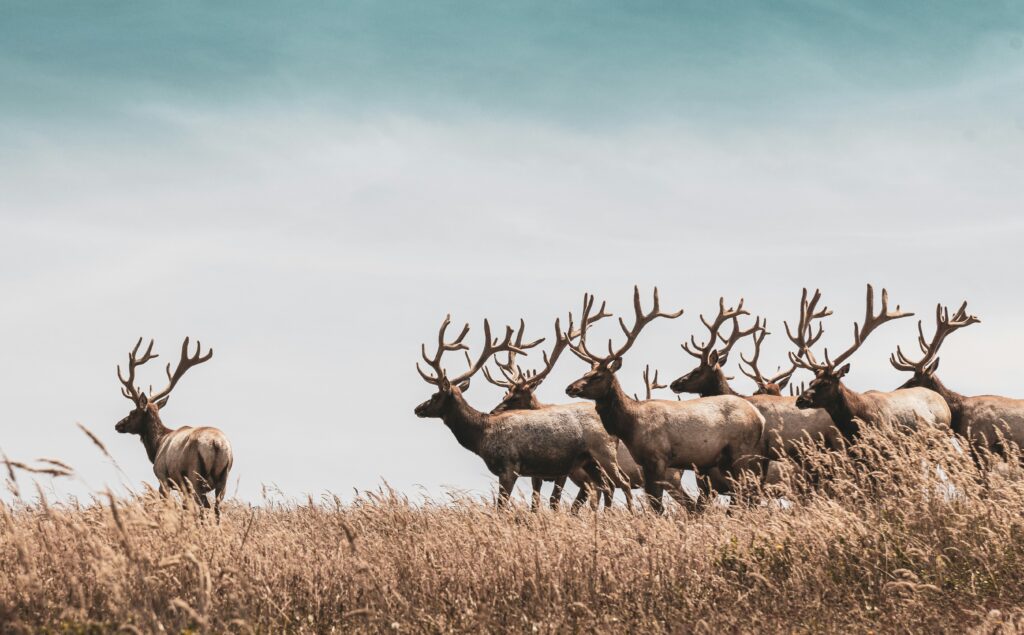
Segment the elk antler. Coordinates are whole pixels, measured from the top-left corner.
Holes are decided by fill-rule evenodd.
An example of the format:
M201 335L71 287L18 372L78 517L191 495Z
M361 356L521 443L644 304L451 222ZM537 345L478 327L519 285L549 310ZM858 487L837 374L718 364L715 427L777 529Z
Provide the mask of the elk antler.
M494 378L485 365L482 370L485 377L490 383L509 390L524 377L522 370L515 363L516 351L535 347L543 342L545 338L541 338L533 342L524 343L523 339L525 327L525 321L521 319L515 341L513 345L514 349L507 352L507 361L504 365L497 361L496 355L495 362L499 369L505 377L506 381ZM556 336L560 335L556 321Z
M798 367L794 362L788 370L779 372L775 375L766 379L758 367L758 363L760 352L760 347L764 337L768 334L766 327L766 321L757 328L760 328L753 338L754 344L754 350L752 358L748 359L741 353L740 357L743 363L750 367L751 371L749 372L740 364L740 371L755 382L761 390L768 390L772 384L776 385L783 388Z
M800 344L804 359L791 352L789 356L791 361L802 367L817 373L829 371L845 361L859 348L870 333L880 325L892 320L913 316L912 312L901 311L898 304L894 311L889 311L887 290L883 288L881 295L881 308L877 315L874 311L874 294L872 285L868 283L865 316L863 326L855 322L854 327L854 342L850 347L834 359L830 359L827 348L824 353L825 360L822 364L815 360L806 340ZM813 339L815 343L820 336L821 330ZM819 294L815 293L815 301Z
M588 319L593 305L594 297L589 294L584 294L584 307L583 318L580 328L579 342L575 345L569 344L570 350L580 358L593 364L607 364L612 361L619 358L629 350L644 327L658 317L673 319L678 317L684 313L682 309L674 313L665 313L660 311L660 303L657 287L653 292L653 306L651 311L645 314L642 308L638 286L634 286L634 303L635 318L633 326L628 328L623 319L619 317L619 325L626 337L625 343L615 350L610 339L608 343L608 356L595 355L586 347L586 339L587 331L592 322Z
M946 337L958 329L981 322L976 316L967 314L967 302L965 301L951 318L949 314L949 308L940 304L936 305L936 327L931 342L927 341L924 335L922 321L918 320L918 344L923 354L922 358L916 362L907 357L898 345L896 352L890 358L890 362L896 369L900 370L924 373L926 368L936 359L940 347Z
M511 342L514 331L511 326L506 326L505 338L499 342L496 338L492 338L488 319L484 321L484 346L476 361L472 361L467 351L466 355L469 366L468 370L456 378L450 380L450 384L459 384L474 376L491 356L504 351L514 351L523 355L527 354L523 348L518 348ZM427 356L425 344L421 346L421 354L425 363L435 372L434 376L427 374L416 364L417 370L423 379L432 385L440 385L441 379L446 377L446 372L439 362L445 352L461 350L468 351L468 347L462 342L469 331L469 324L465 325L459 336L453 342L445 342L444 338L445 332L450 322L449 314L442 323L438 337L438 347L433 358Z
M177 366L173 373L169 363L166 367L166 372L169 383L164 389L150 396L150 401L158 401L168 396L182 376L191 368L197 365L205 362L212 358L213 352L211 348L205 355L201 355L201 344L197 339L195 354L190 356L188 352L189 346L189 339L187 336L183 342L181 350L181 356Z
M652 379L650 375L650 366L645 364L645 368L642 374L645 386L646 399L648 400L652 399L653 391L659 389L667 387L668 386L658 383L658 372L656 369Z
M137 357L140 348L143 341L141 336L133 349L129 354L128 369L128 378L123 377L120 365L117 366L117 371L118 377L123 385L122 390L122 395L138 404L141 398L140 390L135 385L135 372L137 367L158 356L158 354L153 353L154 340L151 340L146 350L141 359Z
M736 308L726 308L723 297L720 298L718 315L710 324L701 313L700 320L709 331L709 340L703 345L697 343L695 336L691 336L690 342L681 344L681 346L686 352L700 360L702 365L711 366L711 353L716 350L715 344L720 339L725 345L717 351L720 359L725 357L737 341L757 331L757 318L754 327L747 330L740 329L738 321L739 316L749 315L749 312L743 309L744 298L741 298ZM728 338L723 337L719 332L727 320L732 320L733 326L731 334Z

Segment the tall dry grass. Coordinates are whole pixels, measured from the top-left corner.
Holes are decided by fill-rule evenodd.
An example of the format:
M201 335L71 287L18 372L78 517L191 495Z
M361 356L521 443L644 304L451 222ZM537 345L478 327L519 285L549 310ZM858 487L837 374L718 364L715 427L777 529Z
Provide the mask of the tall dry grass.
M808 453L821 487L812 489L794 473L785 506L762 493L762 505L711 509L696 517L676 507L665 517L616 509L595 513L529 513L523 506L502 513L479 501L460 499L413 504L391 491L367 493L348 505L331 498L297 504L228 505L221 525L150 493L127 499L101 496L87 504L57 503L25 494L0 510L0 620L7 631L263 632L638 631L841 631L1014 632L1024 629L1024 474L1017 460L983 471L938 432L905 433L868 430L860 449L846 454Z

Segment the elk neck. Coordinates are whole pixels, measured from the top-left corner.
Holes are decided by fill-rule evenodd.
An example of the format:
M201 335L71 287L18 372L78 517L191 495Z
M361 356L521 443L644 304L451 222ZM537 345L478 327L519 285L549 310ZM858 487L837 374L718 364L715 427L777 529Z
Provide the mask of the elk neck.
M838 394L837 398L828 403L824 409L828 412L836 426L846 439L853 440L859 435L859 425L853 421L858 417L863 420L870 419L868 405L860 394L848 388L840 381L838 388Z
M633 437L639 417L636 406L637 402L625 394L617 378L613 375L608 391L595 401L595 407L603 425L608 433L621 439L629 445Z
M713 374L713 378L709 380L703 390L698 393L700 397L718 396L727 395L740 396L730 386L722 368L717 366Z
M964 404L965 396L948 388L944 384L936 375L932 374L930 377L933 385L928 387L939 394L946 402L951 412L951 427L955 433L962 434L962 427Z
M163 440L171 431L163 425L158 413L152 413L147 419L146 427L139 436L146 450L149 460L154 464L158 450Z
M446 425L453 433L460 445L473 452L477 453L489 425L489 415L478 411L468 404L458 389L454 387L447 407L441 418Z

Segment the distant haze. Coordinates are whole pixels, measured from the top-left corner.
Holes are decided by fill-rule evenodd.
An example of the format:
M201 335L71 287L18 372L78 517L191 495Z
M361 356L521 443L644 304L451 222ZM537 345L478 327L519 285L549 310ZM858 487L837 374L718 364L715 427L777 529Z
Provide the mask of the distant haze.
M295 496L377 487L383 479L406 494L442 494L447 486L486 494L495 483L480 459L461 448L440 420L419 420L411 411L433 391L413 370L421 342L433 343L444 314L474 327L467 341L478 347L485 317L496 326L525 318L531 335L551 337L553 319L579 309L582 292L591 290L629 320L632 284L640 284L645 303L658 284L664 309L686 308L682 319L652 323L626 358L620 377L628 392L641 391L640 372L648 362L668 381L694 367L678 344L703 329L697 315L714 312L721 294L770 320L763 365L782 365L786 349L782 320L795 318L801 286L820 287L834 313L824 343L844 348L864 310L864 284L871 281L932 326L934 304L968 301L983 322L950 337L943 350L940 376L956 390L1021 396L1024 220L1024 8L1008 3L911 2L860 10L841 2L767 3L741 11L738 5L665 3L634 14L612 4L490 3L352 3L341 7L182 2L99 8L71 3L8 3L0 16L0 444L11 459L59 458L75 466L86 482L57 485L57 493L79 493L124 480L74 426L79 421L100 436L135 485L154 478L141 443L112 429L129 408L114 374L138 336L155 337L160 358L140 371L142 385L160 385L186 334L214 348L214 358L184 377L164 412L165 424L218 425L233 440L240 497L256 501L263 483ZM914 347L915 321L884 325L853 358L849 384L856 389L893 388L905 379L886 360L897 344ZM538 392L544 402L568 401L563 388L587 369L568 354ZM478 376L466 398L482 411L493 407L501 393ZM728 369L740 391L753 389L732 362ZM610 320L599 333L621 335Z

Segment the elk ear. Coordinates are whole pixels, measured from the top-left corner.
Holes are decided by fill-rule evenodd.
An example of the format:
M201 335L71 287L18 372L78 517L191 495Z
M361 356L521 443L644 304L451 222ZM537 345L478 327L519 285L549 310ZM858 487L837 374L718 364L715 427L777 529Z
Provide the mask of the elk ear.
M451 391L451 386L450 382L446 376L442 376L438 385L440 392L447 393Z
M469 380L468 378L458 385L460 392L467 392L470 387L470 378Z
M718 350L713 350L710 354L708 358L709 366L713 367L720 364L720 358Z
M158 409L162 409L167 403L169 399L169 394L168 396L156 402L157 407Z
M849 372L851 364L847 363L835 371L835 378L839 379L845 376Z
M617 372L621 368L622 364L622 357L617 357L610 363L608 367L611 372Z
M137 403L138 407L142 408L146 408L149 403L149 399L146 393L142 392Z
M939 365L939 358L936 358L933 363L926 367L925 372L927 375L931 375L936 372Z
M781 391L781 389L785 389L788 384L790 380L791 376L787 376L780 379L777 383L777 384Z

